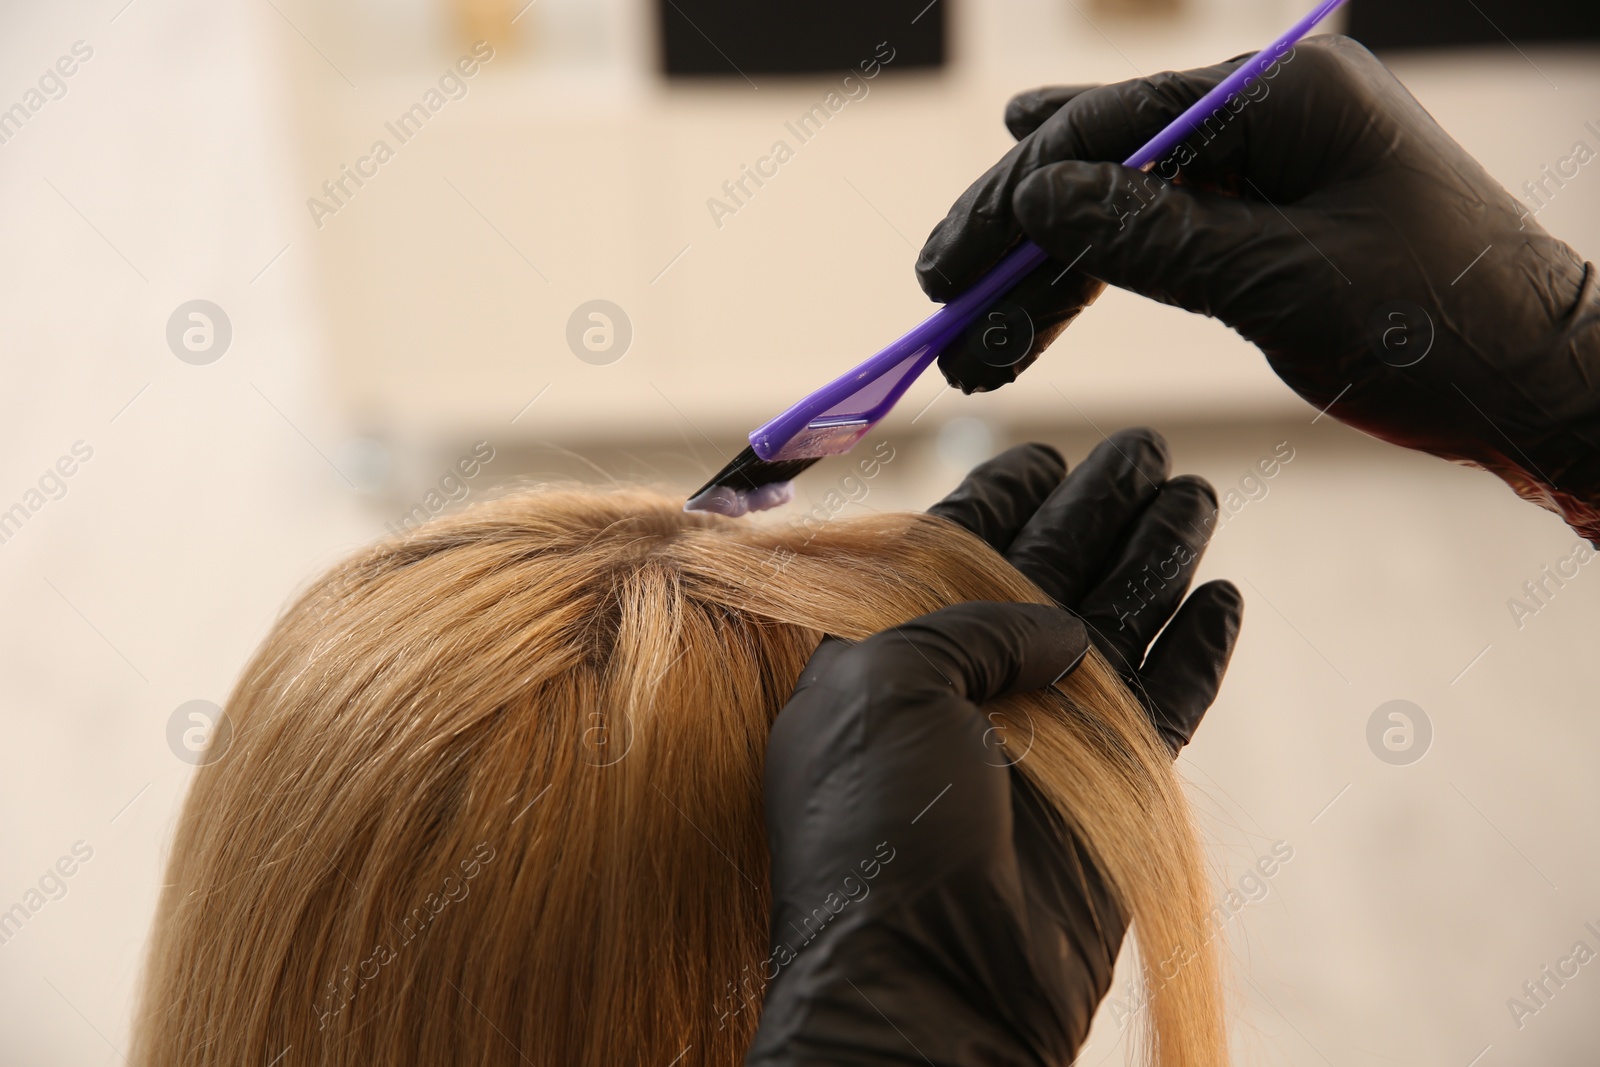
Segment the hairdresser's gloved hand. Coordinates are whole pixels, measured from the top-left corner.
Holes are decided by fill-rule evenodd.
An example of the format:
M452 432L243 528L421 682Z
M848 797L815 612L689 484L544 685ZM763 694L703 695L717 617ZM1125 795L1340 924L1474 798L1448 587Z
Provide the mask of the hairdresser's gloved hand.
M1215 696L1238 626L1238 595L1224 584L1198 591L1147 657L1144 647L1180 602L1192 562L1118 629L1098 608L1093 623L1065 609L1030 604L966 603L943 609L853 645L829 638L820 646L775 724L768 744L765 789L773 904L766 1002L748 1065L1066 1064L1085 1039L1094 1010L1107 991L1127 921L1085 851L1012 764L980 706L1000 696L1045 687L1075 667L1095 641L1141 670L1156 722L1176 753ZM1119 434L1069 476L1059 455L1042 445L1015 449L979 468L934 511L980 535L1051 594L1089 606L1106 599L1105 584L1169 557L1179 545L1197 557L1216 507L1208 486L1194 479L1167 480L1166 448L1153 433Z
M974 345L953 346L940 361L948 380L970 392L1009 383L1103 282L1222 320L1261 349L1278 375L1309 403L1382 439L1492 470L1523 496L1559 512L1581 535L1600 540L1600 287L1594 267L1540 227L1529 212L1447 134L1379 61L1349 38L1310 38L1148 175L1106 161L1124 159L1247 57L1210 67L1104 86L1045 89L1014 98L1005 119L1020 142L964 194L928 238L916 267L928 295L946 301L968 286L1023 234L1054 257L1009 298L1033 316L1039 337L1028 356L1007 367ZM1547 179L1542 198L1563 194Z
M1218 514L1215 492L1203 478L1187 475L1169 479L1170 457L1165 440L1152 429L1120 430L1101 443L1071 472L1057 451L1043 444L1020 445L975 468L960 486L929 511L958 523L985 540L1034 583L1087 624L1091 641L1141 700L1174 754L1187 743L1218 689L1242 618L1242 597L1230 581L1207 582L1184 600L1195 568L1209 541Z

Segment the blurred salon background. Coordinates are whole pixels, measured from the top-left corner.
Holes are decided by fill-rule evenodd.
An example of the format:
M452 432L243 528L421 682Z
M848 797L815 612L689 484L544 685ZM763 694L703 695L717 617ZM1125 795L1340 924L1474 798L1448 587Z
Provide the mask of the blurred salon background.
M176 812L216 707L280 609L321 567L406 523L541 478L657 483L686 494L724 464L756 424L888 342L932 310L911 275L916 250L955 197L1009 145L1000 117L1010 93L1042 84L1110 81L1217 61L1262 46L1303 11L1303 0L936 0L743 4L714 0L69 0L0 12L0 723L0 1064L117 1064ZM1205 474L1222 494L1226 515L1200 577L1233 577L1248 598L1245 632L1222 696L1183 762L1224 899L1238 1063L1316 1067L1594 1065L1600 1030L1600 873L1593 832L1600 805L1594 682L1600 571L1560 520L1519 501L1493 477L1379 444L1297 400L1252 348L1219 324L1111 290L1012 388L964 398L930 372L874 435L894 456L869 483L846 480L852 460L824 461L798 482L799 501L780 517L926 507L978 460L1026 438L1057 443L1074 463L1113 428L1148 423L1168 435L1178 470ZM1600 67L1593 7L1491 0L1354 0L1337 25L1378 50L1431 112L1556 234L1600 259ZM1079 1064L1124 1063L1132 1002L1118 979Z

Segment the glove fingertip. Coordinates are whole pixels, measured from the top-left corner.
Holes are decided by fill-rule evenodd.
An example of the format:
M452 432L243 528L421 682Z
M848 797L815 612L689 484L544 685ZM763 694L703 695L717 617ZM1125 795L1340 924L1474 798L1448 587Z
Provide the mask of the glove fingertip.
M1242 593L1234 582L1226 579L1216 579L1207 582L1194 591L1194 595L1204 594L1216 600L1220 606L1232 616L1236 631L1243 614L1245 603Z
M1231 657L1242 627L1244 599L1236 584L1225 579L1215 579L1207 582L1194 589L1183 605L1183 609L1190 617L1188 625L1205 645L1210 647L1216 659L1219 679Z
M1244 611L1244 599L1238 587L1230 581L1220 579L1206 582L1192 592L1185 607L1192 601L1193 625L1199 648L1209 646L1218 685L1232 658L1241 630Z
M1004 122L1008 130L1016 140L1020 141L1036 130L1054 112L1054 108L1041 114L1037 93L1030 92L1016 95L1007 103L1004 114Z
M1011 383L1033 360L1027 359L1008 366L996 366L982 361L963 345L954 345L942 352L937 361L940 371L950 385L960 389L964 395L993 391Z
M1112 433L1098 449L1108 448L1116 452L1116 459L1129 469L1129 473L1138 475L1140 492L1147 489L1153 491L1168 480L1172 460L1170 446L1163 434L1151 427L1132 427Z
M1087 636L1087 630L1085 627L1083 643L1076 653L1051 682L1050 686L1055 686L1079 667L1087 656L1090 646Z
M1063 453L1053 445L1043 442L1031 441L1014 448L1030 456L1033 467L1052 478L1054 483L1058 483L1067 471L1068 465Z
M1024 660L1022 676L1012 692L1046 688L1057 684L1081 665L1090 647L1088 627L1076 613L1052 605L1026 604L1019 605L1035 629L1034 647L1039 654L1037 664Z

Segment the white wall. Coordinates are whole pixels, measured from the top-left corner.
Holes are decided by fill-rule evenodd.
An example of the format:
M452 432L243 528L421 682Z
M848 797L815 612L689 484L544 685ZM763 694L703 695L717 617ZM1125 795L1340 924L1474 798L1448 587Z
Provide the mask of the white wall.
M0 952L0 1064L118 1063L143 939L188 768L167 747L168 720L184 700L222 700L245 657L298 584L394 518L474 439L500 448L488 478L561 471L661 480L685 489L716 467L742 430L907 327L928 309L909 275L913 249L968 177L1005 146L998 113L1009 88L1205 62L1264 40L1290 14L1283 3L1217 5L1216 27L1085 26L1068 4L1002 3L958 7L960 63L948 79L883 79L719 231L703 203L820 85L664 89L628 70L649 43L627 5L545 26L546 50L499 57L339 214L317 231L303 201L464 49L430 5L117 3L6 10L0 38L0 103L9 104L78 39L95 54L0 153L1 321L0 506L10 506L78 440L94 455L0 552L0 909L17 901L79 840L94 854ZM1169 430L1180 465L1226 487L1282 440L1297 458L1224 529L1204 570L1238 579L1249 601L1245 636L1222 698L1185 761L1223 885L1280 838L1296 855L1231 926L1242 1062L1313 1064L1469 1063L1591 1063L1600 978L1588 968L1518 1032L1504 1002L1600 918L1600 874L1589 843L1597 794L1587 669L1600 583L1587 569L1519 630L1505 603L1573 538L1486 476L1390 450L1313 413L1275 382L1254 352L1217 325L1112 293L1024 380L1033 386L970 399L947 393L913 425L937 384L926 380L881 432L900 452L865 507L924 507L983 448L1029 435L1058 441L1075 460L1111 426L1142 420ZM1508 184L1534 176L1600 111L1593 57L1530 50L1532 62L1502 50L1402 66L1422 100ZM578 362L561 339L571 308L594 295L617 300L635 320L635 349L611 367ZM1421 763L1392 768L1366 748L1365 723L1378 704L1397 697L1424 707L1437 734ZM221 304L234 325L231 349L207 367L179 362L163 339L170 312L195 297ZM1592 257L1600 253L1596 188L1575 182L1542 218ZM1107 1012L1084 1063L1119 1062L1116 1022ZM825 464L801 488L815 495L832 482Z

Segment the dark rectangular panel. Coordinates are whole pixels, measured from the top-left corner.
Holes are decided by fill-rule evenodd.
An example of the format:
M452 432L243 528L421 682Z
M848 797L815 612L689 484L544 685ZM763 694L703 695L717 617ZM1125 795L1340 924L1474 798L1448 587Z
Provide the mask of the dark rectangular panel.
M893 49L892 69L942 67L945 57L945 10L950 0L761 0L661 0L658 5L664 70L670 76L730 76L768 74L836 73L856 70L863 60L872 60L881 41Z
M1352 0L1348 5L1348 34L1374 51L1481 45L1519 46L1558 43L1592 42L1600 40L1600 3L1592 0L1366 0Z

